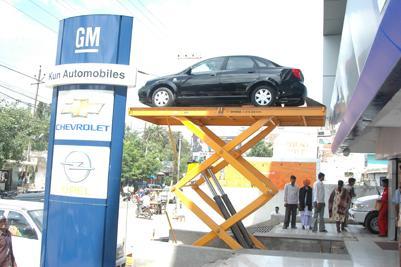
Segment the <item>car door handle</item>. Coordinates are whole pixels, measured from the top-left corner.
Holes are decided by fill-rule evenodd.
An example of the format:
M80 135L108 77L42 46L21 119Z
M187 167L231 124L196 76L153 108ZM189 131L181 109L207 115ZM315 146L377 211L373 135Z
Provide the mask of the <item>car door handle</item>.
M248 71L248 73L255 73L255 71Z
M216 76L216 73L211 73L210 76Z

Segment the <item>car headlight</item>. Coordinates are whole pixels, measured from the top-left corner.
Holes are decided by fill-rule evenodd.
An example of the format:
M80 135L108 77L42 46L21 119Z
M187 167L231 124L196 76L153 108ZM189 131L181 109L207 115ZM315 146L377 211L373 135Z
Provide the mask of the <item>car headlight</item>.
M360 203L356 203L353 205L353 209L357 211L365 211L369 210L369 206L366 204Z
M124 257L124 241L122 242L117 244L116 259L118 259Z

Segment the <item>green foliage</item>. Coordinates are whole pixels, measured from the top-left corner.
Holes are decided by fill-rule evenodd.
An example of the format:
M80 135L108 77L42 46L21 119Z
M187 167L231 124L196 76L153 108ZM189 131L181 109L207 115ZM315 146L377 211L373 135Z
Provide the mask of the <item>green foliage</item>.
M122 179L144 179L156 174L162 170L162 163L165 161L174 161L174 153L171 146L168 133L166 129L160 126L151 125L145 128L144 132L142 134L136 131L133 131L127 128L125 133L122 168ZM183 140L181 150L181 161L180 170L185 171L186 169L186 164L190 157L190 144L185 140ZM179 133L177 132L173 132L173 137L178 137Z
M247 155L247 156L252 157L272 157L273 153L273 150L272 143L268 143L266 144L263 140L259 142L250 150L250 151Z
M49 131L50 117L50 106L44 103L40 102L39 102L37 106L35 117L33 120L33 122L32 126L35 134L33 135L32 140L33 140L32 145L32 150L35 151L43 151L47 150L49 136L48 135Z
M2 103L0 106L0 168L6 160L15 160L20 161L26 159L26 151L30 142L32 145L32 150L37 150L42 151L47 149L47 139L48 133L49 115L45 115L44 111L47 109L42 102L41 109L43 110L41 119L40 117L33 118L29 109L18 107L14 105L9 105Z

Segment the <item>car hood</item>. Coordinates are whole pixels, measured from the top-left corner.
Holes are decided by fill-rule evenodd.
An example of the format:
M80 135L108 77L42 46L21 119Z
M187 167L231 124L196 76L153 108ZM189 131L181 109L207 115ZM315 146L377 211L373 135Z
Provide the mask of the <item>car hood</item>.
M152 84L159 81L163 80L167 80L175 77L179 74L170 74L172 75L167 75L163 76L147 81L146 85L147 84Z
M380 199L381 196L379 195L368 195L370 196L366 196L358 198L357 199L355 203L362 203L374 200Z

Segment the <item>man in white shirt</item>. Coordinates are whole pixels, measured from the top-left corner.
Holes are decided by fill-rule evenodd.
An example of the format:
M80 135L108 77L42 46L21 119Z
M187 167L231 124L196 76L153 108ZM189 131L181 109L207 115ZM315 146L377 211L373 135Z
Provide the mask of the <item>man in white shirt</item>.
M295 185L296 179L295 175L291 175L290 180L291 182L285 185L284 190L284 199L285 213L284 224L283 229L287 229L289 225L290 219L291 216L291 227L292 229L296 229L296 216L298 204L299 194L299 188Z
M318 216L319 218L319 232L328 232L325 228L324 220L325 200L325 191L323 182L325 175L324 173L319 173L318 176L318 181L315 182L313 186L313 200L314 212L313 223L313 227L312 231L317 233L318 227Z
M399 221L400 210L401 196L401 181L400 181L398 189L396 189L393 195L392 203L394 204L395 212L396 216L396 220Z
M150 196L149 191L146 191L144 196L142 198L142 207L145 208L149 208L150 206L151 199Z

